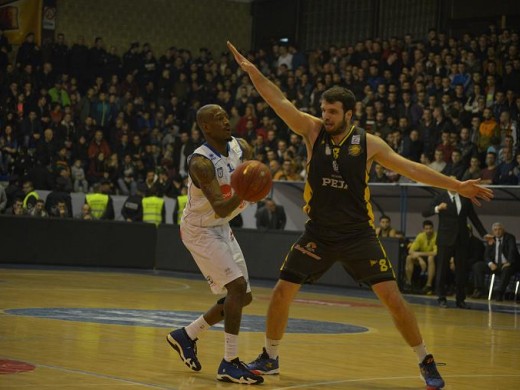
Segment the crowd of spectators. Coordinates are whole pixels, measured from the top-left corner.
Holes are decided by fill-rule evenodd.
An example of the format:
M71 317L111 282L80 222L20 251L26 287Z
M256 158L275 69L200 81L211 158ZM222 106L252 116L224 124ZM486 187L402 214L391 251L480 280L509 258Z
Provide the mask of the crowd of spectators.
M186 157L205 141L195 122L196 111L204 104L217 103L226 109L235 135L247 139L254 149L255 157L269 165L275 180L305 180L306 151L300 137L290 131L261 98L227 52L215 56L204 47L195 55L188 50L171 46L161 56L154 52L152 44L133 42L121 56L113 45L106 49L103 39L98 36L90 47L81 37L70 46L63 34L57 34L55 41L40 47L35 43L33 34L28 34L22 45L15 50L0 33L0 175L15 186L29 179L37 190L55 190L58 182L67 191L91 192L95 183L109 182L111 194L135 195L139 185L156 184L162 195L172 197L181 195L187 174ZM483 34L466 33L457 38L432 29L424 38L408 34L401 38L373 39L301 52L296 45L275 43L269 48L247 52L248 57L302 110L320 116L320 95L327 88L337 84L351 89L358 99L353 117L356 124L381 137L399 154L459 179L482 178L485 183L515 185L520 182L520 61L518 32L492 26ZM399 175L375 164L369 177L372 182L395 182L401 180ZM13 207L12 197L6 207Z

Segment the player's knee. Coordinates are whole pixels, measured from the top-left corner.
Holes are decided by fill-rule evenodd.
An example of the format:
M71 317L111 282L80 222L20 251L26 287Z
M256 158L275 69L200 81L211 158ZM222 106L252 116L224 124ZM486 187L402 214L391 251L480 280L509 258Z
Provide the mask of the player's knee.
M235 295L241 295L245 296L247 291L247 284L246 280L242 277L241 277L229 283L226 286L228 293L228 294Z
M252 294L253 293L250 292L246 293L246 294L244 298L243 305L244 307L248 305L252 302Z
M273 290L272 297L272 302L282 302L291 301L292 299L299 289L300 285L290 284L285 282L279 281Z

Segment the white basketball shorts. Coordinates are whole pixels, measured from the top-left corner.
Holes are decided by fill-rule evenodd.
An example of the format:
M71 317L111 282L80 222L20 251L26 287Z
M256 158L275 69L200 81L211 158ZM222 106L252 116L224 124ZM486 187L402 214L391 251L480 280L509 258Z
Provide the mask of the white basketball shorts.
M180 227L182 241L192 255L201 272L208 282L213 293L220 294L227 292L225 285L242 276L244 277L247 283L247 292L251 291L246 263L240 247L230 228L229 224L211 227L199 227L184 223Z

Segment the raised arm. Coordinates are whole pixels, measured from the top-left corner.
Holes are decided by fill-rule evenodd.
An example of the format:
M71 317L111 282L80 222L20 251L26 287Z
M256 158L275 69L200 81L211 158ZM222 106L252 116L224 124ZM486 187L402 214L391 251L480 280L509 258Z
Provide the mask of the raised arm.
M193 156L190 162L189 169L190 176L194 182L202 191L210 203L213 209L218 216L222 218L227 216L241 204L242 200L235 194L228 199L225 199L215 176L215 170L213 165L210 160L202 156Z
M256 89L262 97L276 113L288 126L291 130L309 140L313 143L317 135L322 124L321 119L315 117L300 111L287 99L280 89L259 71L256 66L248 60L228 41L227 46L232 53L236 61L243 71L247 73Z
M479 185L480 180L469 180L462 182L442 174L424 165L408 160L395 152L380 138L367 133L367 146L368 158L373 160L388 168L415 181L456 192L465 197L471 199L472 203L480 206L479 198L488 201L494 197L492 190Z

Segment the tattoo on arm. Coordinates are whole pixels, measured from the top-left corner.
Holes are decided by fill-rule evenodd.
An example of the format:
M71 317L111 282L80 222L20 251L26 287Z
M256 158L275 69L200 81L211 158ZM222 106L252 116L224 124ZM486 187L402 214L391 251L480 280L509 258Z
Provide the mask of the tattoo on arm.
M220 217L224 217L230 214L242 201L235 195L228 199L225 200L215 175L215 169L210 160L202 156L194 156L190 162L189 171L192 178L204 194L210 203L216 214Z

